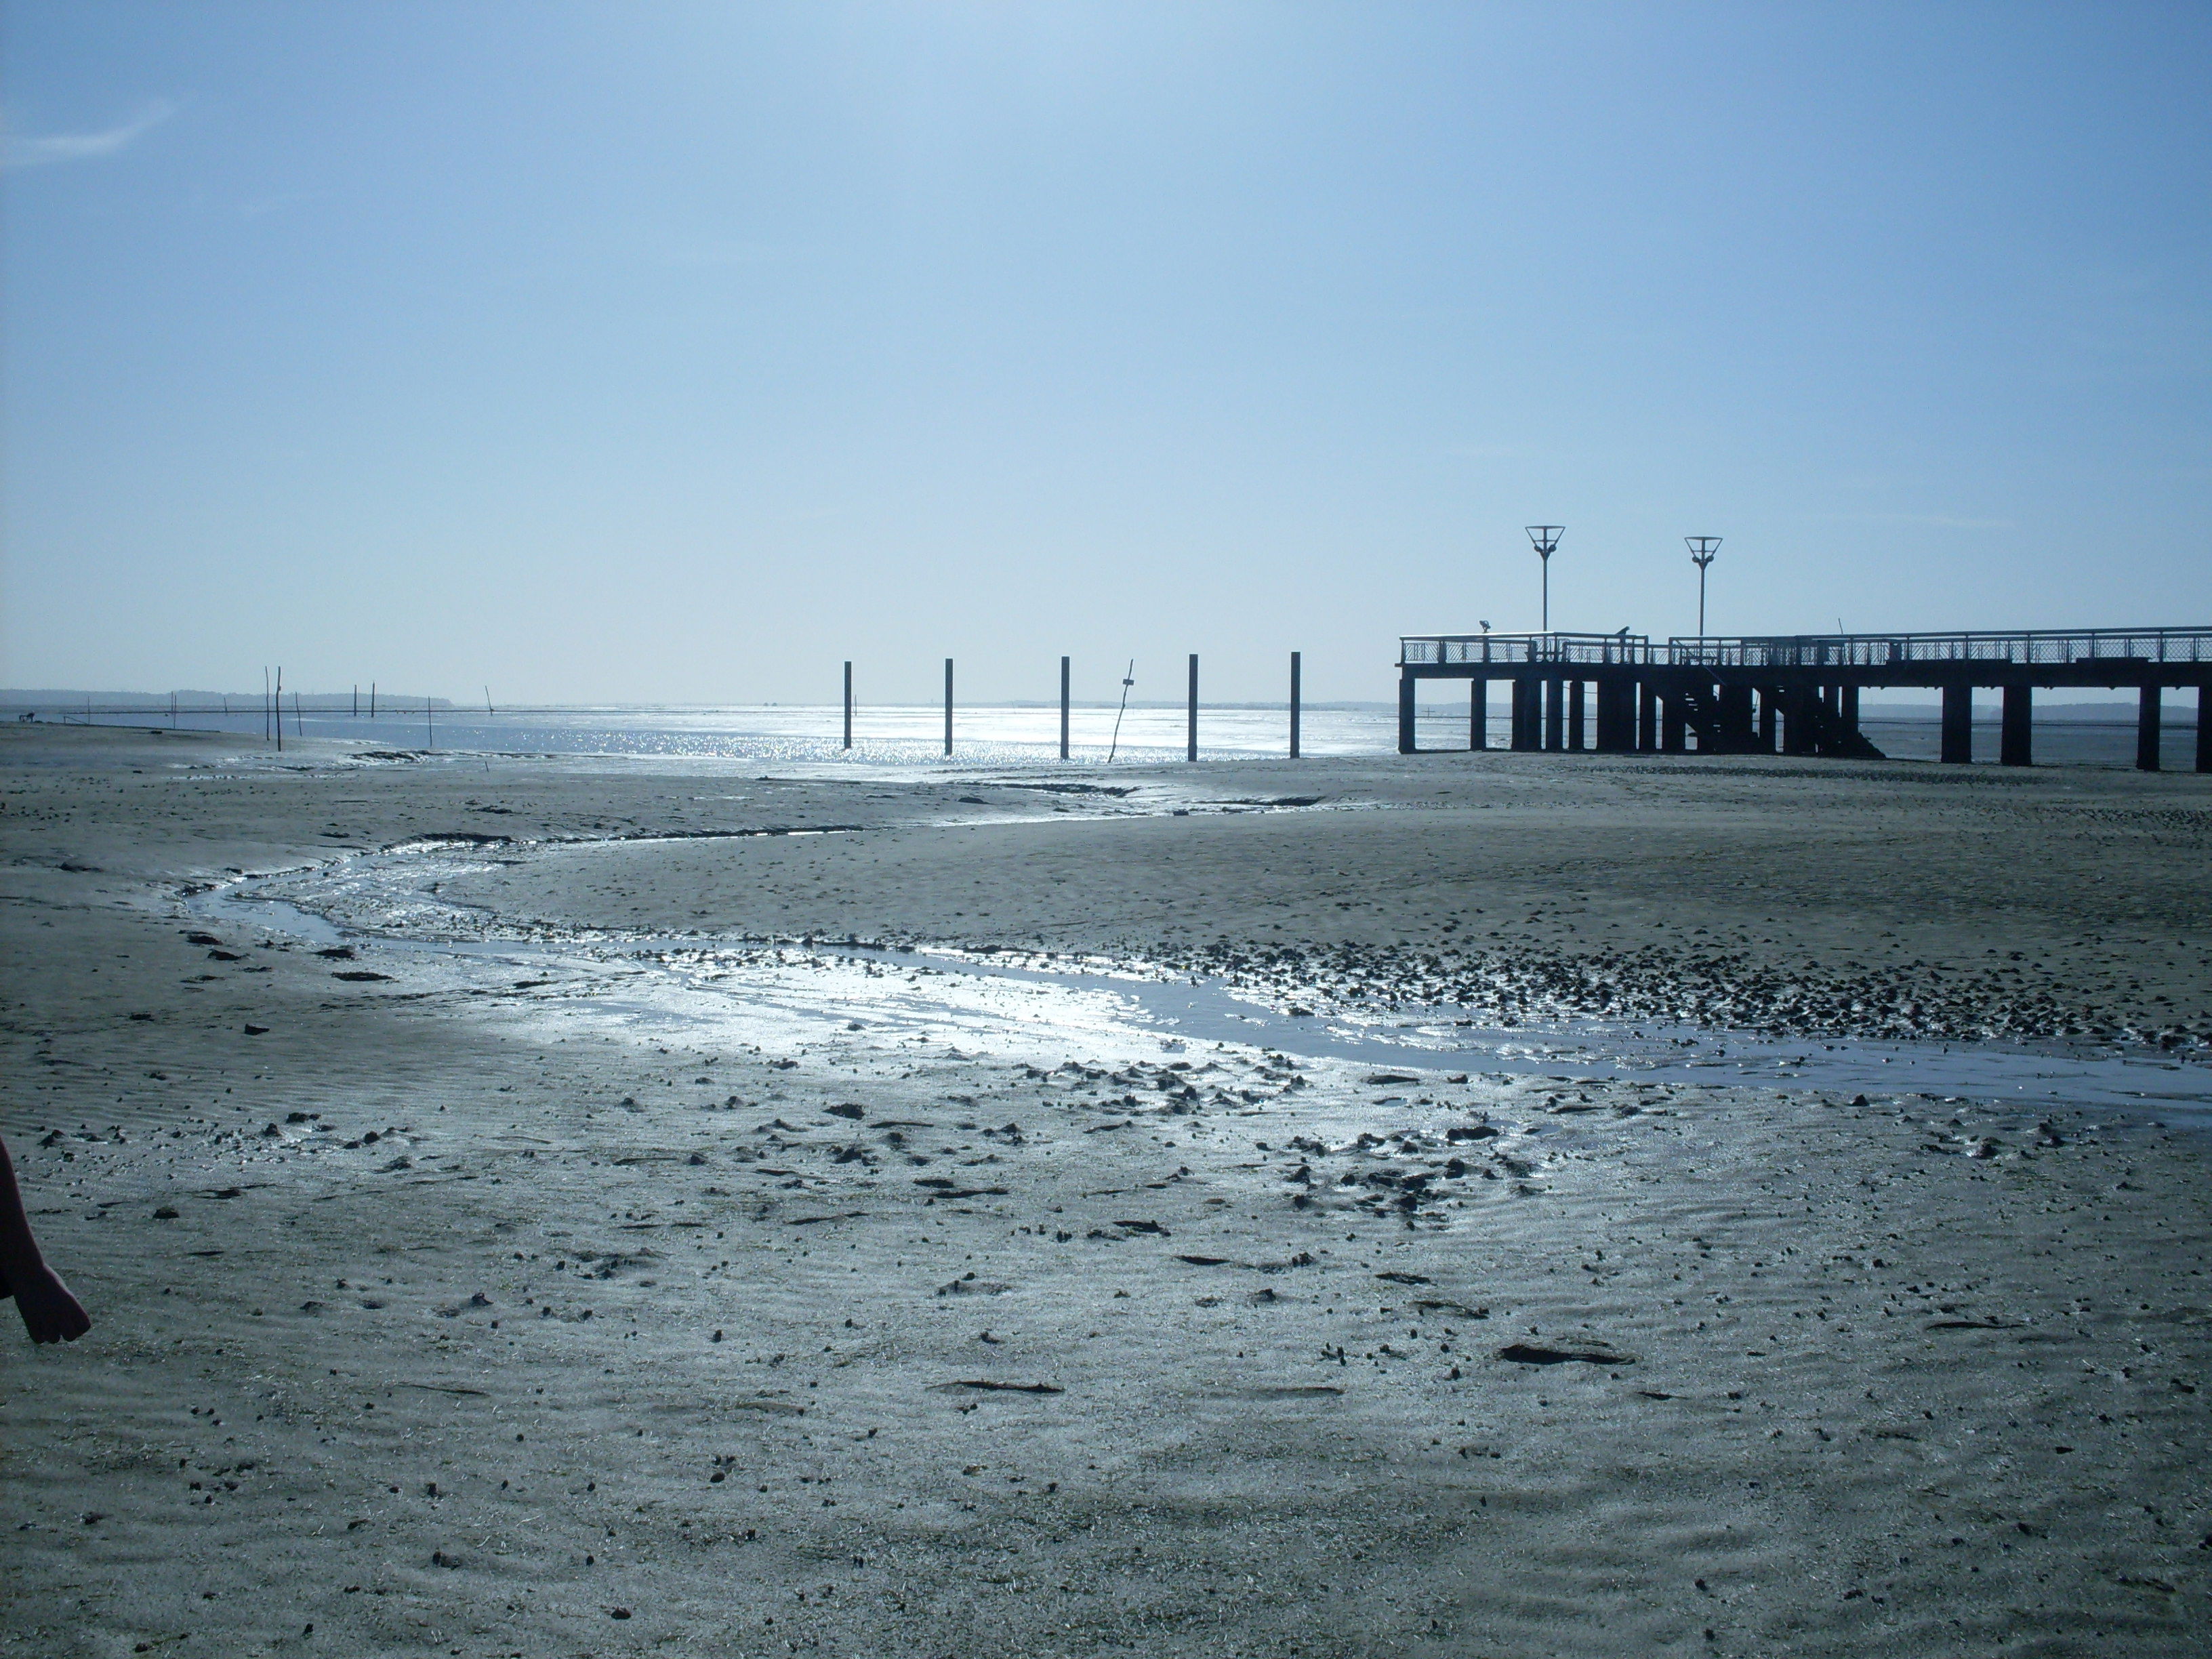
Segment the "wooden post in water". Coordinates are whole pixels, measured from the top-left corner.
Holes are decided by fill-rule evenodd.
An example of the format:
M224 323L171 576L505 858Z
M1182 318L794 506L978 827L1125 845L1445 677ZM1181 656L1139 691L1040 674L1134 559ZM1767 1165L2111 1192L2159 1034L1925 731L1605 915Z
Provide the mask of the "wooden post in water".
M1302 666L1302 653L1292 651L1290 657L1289 758L1296 759L1301 757Z
M1194 763L1198 760L1198 726L1199 659L1197 653L1193 653L1188 658L1187 732L1187 762Z
M1060 665L1060 713L1059 758L1066 762L1070 757L1071 662L1069 656L1062 655Z
M949 757L953 752L953 723L954 659L949 656L945 661L944 754Z
M357 682L352 688L350 717L357 719L360 714L360 702Z
M843 662L842 680L842 748L848 750L852 746L854 703L853 684L853 663L848 659Z
M2139 695L2136 764L2138 769L2153 772L2160 769L2160 728L2162 688L2154 683L2142 686Z
M2032 766L2032 686L2023 684L2003 686L2000 738L2000 763L2006 766L2022 767Z
M283 753L282 710L281 706L283 689L282 669L280 665L276 669L271 710L276 752Z
M431 697L426 696L425 706L427 746L429 750L434 751L434 719Z
M377 683L373 680L372 684L368 717L373 720L376 717Z

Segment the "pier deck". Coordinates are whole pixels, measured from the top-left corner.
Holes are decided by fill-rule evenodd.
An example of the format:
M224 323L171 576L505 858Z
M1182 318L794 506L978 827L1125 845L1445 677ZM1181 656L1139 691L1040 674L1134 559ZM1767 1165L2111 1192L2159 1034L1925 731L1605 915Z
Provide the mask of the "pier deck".
M1487 684L1498 679L1509 685L1512 750L1675 753L1762 753L1883 758L1859 728L1859 696L1865 687L1935 689L1942 692L1942 760L1950 763L1972 761L1972 695L1978 687L2002 692L1999 761L2011 766L2033 764L2033 698L2035 690L2094 687L2138 690L2137 766L2158 770L2163 693L2193 687L2198 692L2195 769L2212 773L2212 626L2184 628L1675 638L1656 643L1648 635L1551 633L1405 635L1400 644L1399 752L1416 753L1415 696L1421 680L1470 681L1469 748L1487 748Z

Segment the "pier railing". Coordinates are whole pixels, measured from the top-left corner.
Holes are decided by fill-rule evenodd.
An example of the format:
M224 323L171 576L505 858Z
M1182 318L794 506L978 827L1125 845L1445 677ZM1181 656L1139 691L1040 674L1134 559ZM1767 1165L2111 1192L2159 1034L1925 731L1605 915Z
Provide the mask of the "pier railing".
M1556 633L1498 634L1401 636L1401 665L1458 665L1493 663L1504 665L1540 663L1614 665L1640 665L1662 659L1655 655L1648 636L1626 634L1603 635Z
M2057 665L2113 661L2212 665L2212 627L1764 636L1675 636L1657 646L1646 635L1628 634L1523 633L1401 636L1401 665L1559 665L1800 668L1825 666L1875 668L1970 662Z
M2110 660L2165 663L2212 664L2212 627L1731 637L1672 637L1663 650L1673 665L1732 667L1882 667L1964 662L2061 665Z

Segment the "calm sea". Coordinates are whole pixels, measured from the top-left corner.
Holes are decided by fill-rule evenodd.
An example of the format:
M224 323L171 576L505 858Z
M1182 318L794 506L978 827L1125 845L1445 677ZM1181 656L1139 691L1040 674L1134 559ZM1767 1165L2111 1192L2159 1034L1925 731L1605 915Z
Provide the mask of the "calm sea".
M363 717L313 711L285 717L285 733L383 750L557 755L593 754L750 763L900 766L943 763L942 706L862 708L856 714L852 750L841 748L841 711L836 705L739 707L617 707L498 711L451 709ZM1119 720L1113 708L1076 708L1071 716L1071 763L1154 763L1182 759L1186 715L1181 708L1131 708ZM1058 712L1055 706L957 706L954 720L955 763L1012 765L1057 762ZM1275 757L1287 754L1286 709L1200 706L1199 730L1200 759ZM1396 749L1395 712L1389 708L1308 708L1303 714L1301 747L1309 757L1386 755ZM2131 767L2135 756L2132 722L2043 720L2035 726L2038 763ZM1936 760L1939 750L1939 726L1933 720L1869 720L1867 735L1893 759ZM1423 703L1417 728L1424 749L1466 749L1469 734L1464 703ZM264 719L258 707L227 714L188 711L176 717L179 727L260 736ZM2162 763L2170 771L2193 766L2195 731L2171 720L2163 733ZM1994 762L1997 747L1996 722L1975 722L1976 758ZM137 719L102 708L94 716L101 725L168 726L166 714ZM1488 721L1490 744L1504 748L1510 734L1501 711ZM62 709L40 709L42 720L65 717Z
M943 707L882 707L856 710L852 750L843 750L838 706L602 708L501 711L451 709L360 717L310 710L285 715L285 737L329 739L370 749L546 755L588 754L775 764L854 763L874 767L943 763ZM1181 708L1130 708L1117 724L1115 708L1076 708L1071 714L1071 763L1160 763L1184 758L1185 714ZM1058 763L1058 707L956 706L953 761L992 765ZM1200 707L1200 757L1226 760L1287 753L1287 711ZM1395 745L1395 714L1389 711L1309 709L1302 718L1302 750L1314 756L1389 753ZM261 735L264 720L258 706L249 714L182 714L179 727ZM116 713L100 709L94 716L103 725L127 723ZM148 728L168 725L165 714L144 720Z

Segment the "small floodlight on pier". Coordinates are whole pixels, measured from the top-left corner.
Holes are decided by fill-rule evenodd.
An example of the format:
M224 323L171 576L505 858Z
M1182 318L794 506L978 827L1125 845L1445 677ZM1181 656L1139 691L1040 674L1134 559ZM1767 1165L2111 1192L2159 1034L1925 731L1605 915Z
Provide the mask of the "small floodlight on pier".
M1701 641L1706 635L1706 573L1716 555L1722 538L1710 536L1689 536L1683 538L1691 550L1691 557L1699 570L1699 587L1698 635Z
M1564 526L1539 525L1524 526L1532 544L1542 563L1541 632L1548 633L1548 562L1555 550Z

